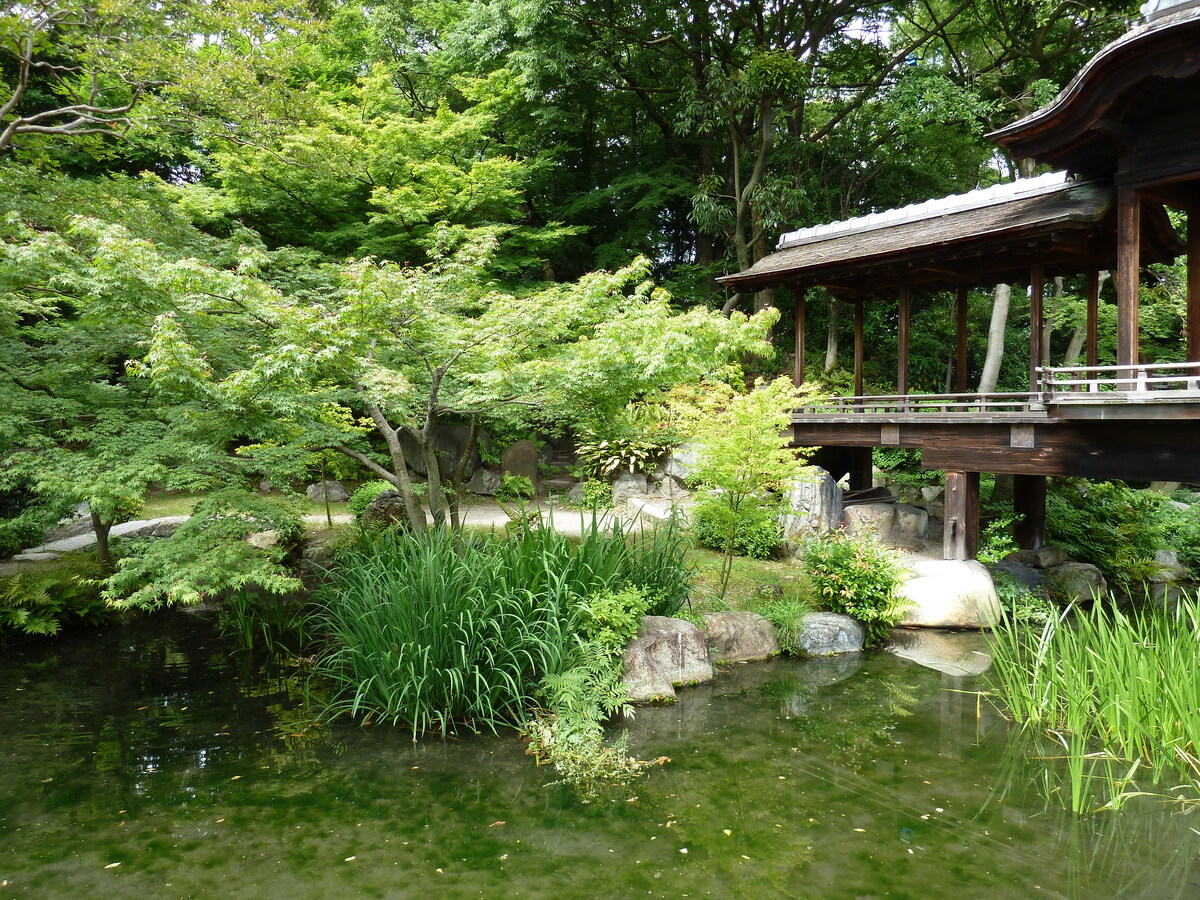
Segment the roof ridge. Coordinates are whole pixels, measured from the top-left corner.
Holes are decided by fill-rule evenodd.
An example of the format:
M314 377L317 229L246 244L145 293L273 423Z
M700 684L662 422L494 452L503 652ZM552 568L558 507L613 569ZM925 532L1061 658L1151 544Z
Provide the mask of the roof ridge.
M929 200L899 208L834 222L799 229L782 235L777 244L776 250L787 249L816 239L851 234L983 207L1009 202L1013 200L1049 193L1079 184L1069 180L1065 171L1058 171L1031 178L1023 179Z

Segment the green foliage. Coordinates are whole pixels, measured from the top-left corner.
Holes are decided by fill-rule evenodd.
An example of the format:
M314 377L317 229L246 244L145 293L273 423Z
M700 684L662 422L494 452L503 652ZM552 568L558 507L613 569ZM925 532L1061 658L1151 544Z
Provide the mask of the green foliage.
M391 483L383 480L373 480L360 485L351 496L348 502L347 507L350 514L356 522L361 521L361 517L373 500L385 491L396 489Z
M1013 525L1020 517L1012 513L1011 506L991 519L983 528L980 535L980 546L975 558L990 568L1018 549L1013 533Z
M583 482L583 491L578 507L585 510L593 509L597 510L611 508L613 500L612 485L606 481L590 479Z
M342 690L330 710L403 723L416 734L427 731L449 734L460 728L492 730L524 719L545 676L561 677L590 696L606 718L625 702L618 676L598 661L614 654L613 642L635 630L643 610L661 614L677 606L687 595L684 546L673 528L628 535L619 527L606 533L594 522L577 543L552 529L522 528L504 540L452 535L439 528L422 535L390 532L366 534L339 556L331 584L321 592L313 626L331 642L317 668ZM568 673L583 666L588 672Z
M810 576L818 604L825 609L851 616L864 624L867 644L876 643L884 638L889 628L902 618L904 602L896 596L901 576L894 556L871 537L850 535L840 529L824 534L814 535L805 541L802 551L803 563Z
M1034 590L1018 582L1014 576L1007 572L994 571L993 578L1000 606L1007 621L1018 625L1042 627L1059 616L1061 612L1060 607L1044 594Z
M775 558L782 543L782 531L775 512L769 504L745 504L735 512L717 496L705 496L691 510L691 529L697 544L722 552L730 548L735 555L764 560Z
M1042 630L1005 626L993 632L992 651L994 665L989 677L1001 709L1029 730L1049 734L1065 756L1064 799L1076 814L1115 805L1139 793L1136 778L1151 788L1171 787L1168 799L1200 803L1200 719L1194 713L1200 705L1200 668L1196 664L1196 648L1200 640L1200 599L1185 596L1173 610L1145 609L1130 614L1104 604L1051 619Z
M1159 567L1154 560L1155 551L1174 546L1173 515L1164 495L1152 491L1133 489L1122 483L1076 479L1055 479L1047 497L1047 536L1049 541L1065 549L1071 558L1092 563L1100 569L1109 583L1128 593L1136 591L1139 584L1158 573Z
M70 507L64 503L52 503L48 505L29 506L10 519L0 519L0 559L11 557L23 549L42 543L45 531L57 525L65 516Z
M920 486L938 484L943 474L936 470L927 470L921 467L921 454L919 449L895 448L874 448L872 452L873 464L883 472L889 482L907 485Z
M11 635L32 636L50 636L58 633L63 626L79 622L90 625L100 624L112 618L112 612L100 597L100 586L94 566L88 562L73 562L47 571L25 572L0 579L0 645Z
M218 621L222 632L233 637L244 650L255 651L261 650L273 655L300 652L308 640L307 630L309 618L304 604L292 598L247 591L236 591L223 603Z
M282 595L300 589L300 582L288 573L283 558L302 532L301 521L292 506L284 500L226 489L209 495L196 506L190 518L169 538L148 542L137 555L120 560L117 570L107 581L103 597L115 608L157 608L176 604L192 605L227 593L255 588L271 594ZM260 548L247 541L249 535L273 532L273 539Z
M795 592L779 592L769 589L758 592L751 605L754 611L765 617L773 626L782 651L793 656L800 655L799 640L804 630L803 618L813 611L813 605L802 595Z
M495 494L498 501L526 501L532 499L535 494L533 483L529 476L515 475L505 472L502 478L502 482Z
M805 463L789 445L791 414L797 402L797 391L789 378L783 376L768 384L758 381L749 393L740 393L726 384L713 384L692 413L687 430L700 449L692 477L701 486L698 507L703 509L701 531L712 544L726 553L721 590L722 599L727 586L740 531L742 547L763 558L778 544L778 525L773 538L763 521L776 518L785 489L800 475Z
M624 468L630 473L641 472L648 473L652 472L656 461L663 453L665 447L652 441L633 438L614 438L602 440L580 442L576 448L577 458L587 472L596 478L609 478Z

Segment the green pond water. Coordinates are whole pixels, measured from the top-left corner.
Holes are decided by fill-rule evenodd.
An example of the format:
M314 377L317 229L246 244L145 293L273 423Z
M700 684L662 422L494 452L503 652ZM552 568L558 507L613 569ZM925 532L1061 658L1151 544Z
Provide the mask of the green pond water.
M639 757L672 761L612 795L583 804L529 760L516 736L413 743L403 730L339 722L315 727L298 678L233 650L201 617L178 614L5 652L0 664L0 898L299 898L609 897L986 898L1200 897L1200 818L1148 800L1122 810L1074 821L1040 790L1042 768L1012 745L1009 728L972 691L976 685L882 653L825 661L780 661L732 667L711 685L684 690L677 705L639 710L629 729Z

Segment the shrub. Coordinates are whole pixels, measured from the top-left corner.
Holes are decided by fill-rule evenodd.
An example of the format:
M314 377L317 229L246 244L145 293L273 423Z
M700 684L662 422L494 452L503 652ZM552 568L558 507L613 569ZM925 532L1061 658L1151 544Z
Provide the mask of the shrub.
M395 486L385 480L374 480L362 484L354 491L348 503L348 511L356 522L361 521L361 517L368 507L379 495L388 490L395 490Z
M502 477L502 482L495 494L496 499L500 501L518 501L532 499L535 493L533 482L528 476L515 475L505 472Z
M604 509L611 508L613 500L612 486L608 482L594 479L589 479L583 483L583 494L578 507L584 509Z
M706 497L693 507L691 519L692 532L698 544L720 552L726 552L729 534L732 530L732 550L734 554L755 559L770 559L777 555L782 541L782 530L776 517L774 506L766 506L748 502L735 512L718 499Z
M615 437L603 440L591 440L578 444L576 448L577 459L587 472L605 479L623 468L632 474L638 471L650 473L657 459L663 454L665 447L656 441L636 438Z
M805 541L802 552L804 564L809 573L819 605L829 610L851 616L865 625L867 643L875 643L882 639L890 627L902 617L903 607L896 594L900 581L900 573L893 556L872 538L851 535L840 529L824 534L814 535Z
M1054 481L1047 499L1047 530L1050 541L1066 550L1072 558L1089 562L1097 566L1109 582L1128 593L1135 592L1138 584L1157 574L1160 568L1154 561L1155 551L1175 545L1172 527L1174 510L1168 506L1165 496L1157 492L1133 489L1120 482L1086 481L1079 479L1062 479Z
M73 561L48 571L20 573L0 580L0 643L11 634L27 636L50 636L58 633L64 625L77 621L93 625L103 623L113 617L113 612L102 599L94 563L87 561Z

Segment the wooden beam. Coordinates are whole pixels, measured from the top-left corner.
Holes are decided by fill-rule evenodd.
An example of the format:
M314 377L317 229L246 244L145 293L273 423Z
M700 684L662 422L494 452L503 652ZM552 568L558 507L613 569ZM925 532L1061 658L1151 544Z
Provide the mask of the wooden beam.
M979 551L979 489L980 477L978 472L946 471L943 552L943 558L960 560L973 559Z
M1137 190L1129 186L1121 186L1117 192L1118 219L1117 232L1117 270L1114 278L1117 294L1118 318L1118 336L1117 365L1135 365L1139 362L1138 341L1140 239L1141 201Z
M1138 481L1200 481L1200 459L1194 451L1168 453L1154 449L1114 452L1102 450L1087 452L1065 448L1012 449L1008 448L964 448L944 449L940 447L927 446L922 448L922 464L924 468L949 470L967 467L977 471L1023 475L1067 476L1100 479L1122 479Z
M1188 361L1200 361L1200 211L1192 210L1188 212L1187 273L1187 335Z
M807 289L801 287L794 290L795 304L795 348L794 383L798 389L805 382L805 351L806 299Z
M956 300L956 393L967 393L967 336L968 290L966 285L958 285Z
M1043 356L1044 315L1043 302L1044 276L1041 262L1037 261L1031 266L1030 283L1030 352L1029 389L1031 393L1039 389L1039 376L1036 370L1042 364Z
M854 394L861 397L864 393L864 377L863 373L864 351L864 300L858 299L853 302L855 307L854 330Z
M899 324L898 329L898 354L897 395L907 395L909 390L909 361L911 306L911 294L907 285L902 285L899 290L898 307Z
M1086 365L1090 367L1098 365L1098 306L1100 283L1098 270L1092 269L1088 274L1087 284L1086 339Z
M1045 475L1028 475L1016 474L1014 478L1014 512L1020 517L1014 524L1014 536L1020 549L1039 549L1045 546L1046 510L1046 493L1047 483Z

